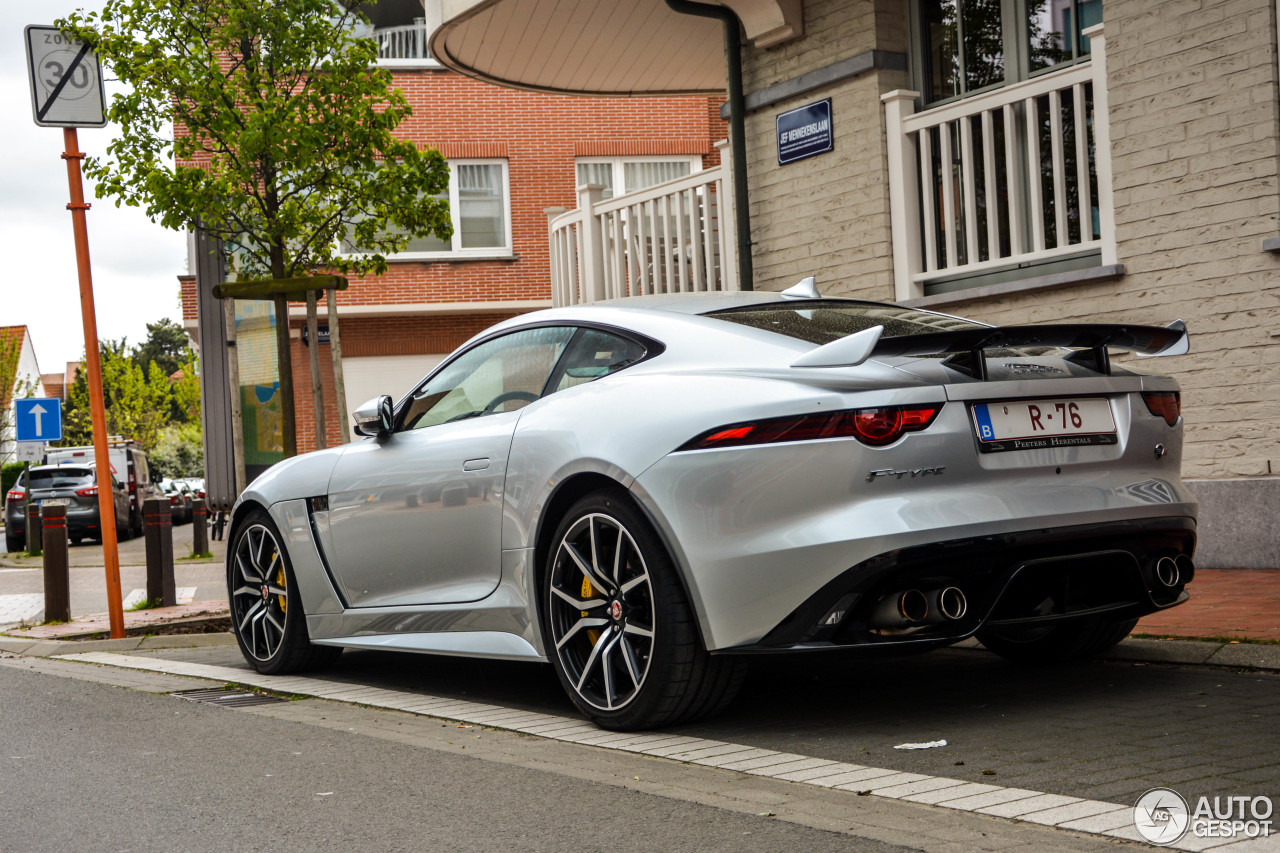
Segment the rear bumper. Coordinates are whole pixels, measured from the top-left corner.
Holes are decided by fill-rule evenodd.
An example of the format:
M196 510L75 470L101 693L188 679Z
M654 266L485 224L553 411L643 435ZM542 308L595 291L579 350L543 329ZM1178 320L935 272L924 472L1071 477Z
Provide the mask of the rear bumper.
M1188 518L1165 518L1028 531L941 542L893 551L855 565L820 589L757 643L721 650L730 653L815 651L854 648L864 650L950 645L987 628L1026 627L1100 616L1119 621L1136 618L1183 603L1189 598L1185 588L1195 574L1188 558L1174 584L1160 581L1154 568L1160 557L1191 557L1195 546L1195 522ZM915 590L936 601L936 592L949 587L961 590L967 605L963 614L953 619L932 611L916 624L887 624L885 615L902 591Z

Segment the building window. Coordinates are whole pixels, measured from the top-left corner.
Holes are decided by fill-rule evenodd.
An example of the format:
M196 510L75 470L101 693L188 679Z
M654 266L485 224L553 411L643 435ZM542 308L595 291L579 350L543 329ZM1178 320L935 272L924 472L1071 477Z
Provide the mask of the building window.
M448 199L453 230L451 240L443 240L433 235L411 239L403 251L391 256L390 260L406 260L469 257L503 257L512 254L509 175L507 162L503 160L451 160ZM353 243L350 236L343 243L343 252L352 254L364 251Z
M1089 44L1080 31L1102 21L1102 0L919 0L916 10L917 75L925 103L945 101L1026 79L1043 71L1078 61L1089 56Z
M636 192L664 182L686 176L701 169L701 156L696 156L661 158L585 158L577 160L577 185L599 184L605 187L603 199L613 198L619 186L623 194Z

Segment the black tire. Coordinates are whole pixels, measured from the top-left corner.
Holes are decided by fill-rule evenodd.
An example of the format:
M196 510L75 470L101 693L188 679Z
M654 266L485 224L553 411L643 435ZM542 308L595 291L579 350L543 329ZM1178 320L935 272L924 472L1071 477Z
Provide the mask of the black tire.
M745 661L712 656L702 647L694 617L671 557L651 525L622 490L604 490L587 495L574 504L560 521L546 556L541 586L544 640L561 684L582 713L601 727L616 730L638 730L697 719L720 710L736 695L745 675Z
M129 534L128 538L133 539L143 534L143 522L141 508L136 515L131 514L129 518L128 530Z
M71 545L76 546L80 545L83 540L83 536L77 535L70 535L69 538Z
M1116 620L1103 617L1094 617L1061 623L1046 627L999 631L987 630L978 632L977 638L989 650L1011 661L1029 664L1066 662L1094 657L1112 648L1125 638L1137 624L1137 619Z
M7 553L16 553L24 549L24 540L25 538L22 534L12 533L6 530L5 539Z
M281 536L266 511L257 509L248 513L237 529L232 546L227 553L227 576L233 633L247 662L259 672L269 674L300 672L324 667L334 662L343 650L339 647L321 646L310 643L295 577L286 550L280 547Z

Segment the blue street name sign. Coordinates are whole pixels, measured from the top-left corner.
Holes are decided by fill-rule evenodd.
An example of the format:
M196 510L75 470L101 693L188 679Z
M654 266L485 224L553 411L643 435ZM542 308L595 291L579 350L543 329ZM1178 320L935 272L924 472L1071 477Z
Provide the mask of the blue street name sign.
M18 442L43 442L58 441L62 439L62 422L61 401L56 398L30 398L15 400L15 437Z
M780 114L776 117L778 162L783 165L833 150L833 138L831 100L828 99Z

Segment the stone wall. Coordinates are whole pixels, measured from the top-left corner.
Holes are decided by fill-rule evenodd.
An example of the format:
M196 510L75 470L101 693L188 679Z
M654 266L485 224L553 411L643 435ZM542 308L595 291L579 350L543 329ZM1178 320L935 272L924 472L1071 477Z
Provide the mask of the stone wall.
M822 292L889 300L893 298L887 173L885 168L884 117L879 95L906 85L906 72L873 67L864 73L807 91L747 112L746 133L756 290L783 290L805 276L814 275ZM756 94L875 50L903 55L906 49L905 19L898 2L850 3L843 0L819 0L805 4L806 37L772 49L744 49L744 89ZM776 117L779 113L831 97L834 151L781 167L777 161Z

